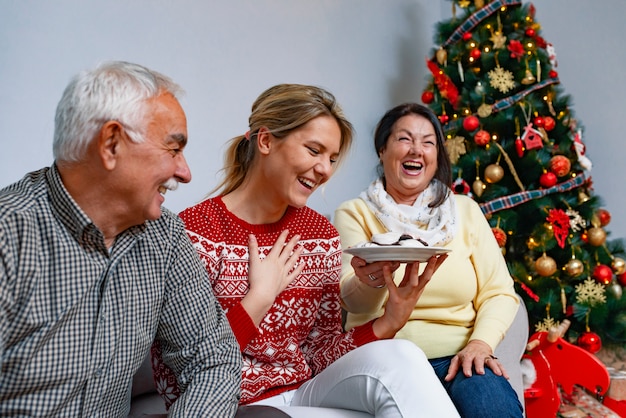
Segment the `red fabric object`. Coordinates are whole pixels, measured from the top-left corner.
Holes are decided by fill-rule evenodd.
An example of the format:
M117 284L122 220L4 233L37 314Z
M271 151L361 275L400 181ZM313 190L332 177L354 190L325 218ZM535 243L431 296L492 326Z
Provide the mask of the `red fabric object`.
M570 226L570 220L568 215L561 209L551 209L547 218L545 219L552 225L553 229L555 238L558 244L562 248L564 248L566 239L568 235Z
M554 417L559 409L562 399L559 388L568 396L573 395L575 384L583 387L595 394L603 395L608 389L610 381L608 370L598 358L585 350L570 343L559 337L548 340L548 332L536 332L529 340L529 346L533 347L523 356L532 361L538 378L525 392L526 413L528 418L535 418Z
M427 60L427 66L431 72L433 76L435 85L436 85L440 92L441 96L445 98L450 102L455 110L458 106L459 95L458 90L455 85L447 75L438 67L436 63L430 60Z
M625 418L626 416L626 400L616 400L608 396L603 399L603 404L619 415L620 417Z

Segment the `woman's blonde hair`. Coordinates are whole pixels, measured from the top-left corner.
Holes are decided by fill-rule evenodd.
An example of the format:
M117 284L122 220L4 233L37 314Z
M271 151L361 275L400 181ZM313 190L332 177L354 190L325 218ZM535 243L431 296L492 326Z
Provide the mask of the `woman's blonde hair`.
M232 138L229 142L225 157L225 164L223 169L224 177L222 181L211 193L218 191L222 195L230 193L242 184L254 160L256 153L256 137L260 128L265 127L275 138L283 138L293 131L315 118L321 116L332 116L338 123L341 133L341 140L338 159L338 164L350 148L353 136L353 126L346 118L341 107L331 93L319 87L297 84L278 84L264 91L253 103L249 120L249 131L245 134Z

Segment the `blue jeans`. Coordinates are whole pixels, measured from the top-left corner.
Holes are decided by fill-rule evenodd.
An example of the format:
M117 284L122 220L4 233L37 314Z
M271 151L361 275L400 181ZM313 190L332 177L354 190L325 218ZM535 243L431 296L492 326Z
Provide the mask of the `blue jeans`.
M451 362L452 356L429 360L439 378L452 400L460 414L464 418L501 418L512 417L519 418L523 417L522 408L516 393L509 383L506 378L494 374L491 369L485 366L485 375L474 374L470 377L466 377L460 370L452 381L446 383L444 380Z

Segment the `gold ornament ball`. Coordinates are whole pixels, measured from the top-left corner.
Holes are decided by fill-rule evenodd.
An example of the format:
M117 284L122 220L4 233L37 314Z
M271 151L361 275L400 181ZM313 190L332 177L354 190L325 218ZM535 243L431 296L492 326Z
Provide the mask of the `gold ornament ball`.
M554 259L544 254L536 260L535 265L536 270L539 275L546 277L553 275L556 271L557 267Z
M497 183L502 179L504 175L504 171L502 167L498 164L491 164L486 167L484 172L485 180L489 183Z
M589 245L590 244L597 247L604 244L606 240L606 232L602 228L598 227L591 227L587 232Z
M624 273L626 270L626 262L623 258L615 257L612 262L612 268L614 272L618 275Z
M567 274L573 277L577 276L583 273L584 269L584 264L580 260L573 258L565 265L565 270Z

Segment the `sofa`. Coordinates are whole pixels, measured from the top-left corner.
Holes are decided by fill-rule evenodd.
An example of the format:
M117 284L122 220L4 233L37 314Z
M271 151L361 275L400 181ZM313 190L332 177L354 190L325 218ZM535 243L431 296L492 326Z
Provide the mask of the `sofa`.
M514 320L503 341L499 344L494 353L499 359L509 374L510 382L518 395L520 402L524 407L524 392L520 362L525 350L529 335L529 326L527 312L524 303L520 300L520 307ZM162 417L166 415L164 402L156 392L153 379L150 355L149 354L136 373L133 380L131 408L129 417L154 417ZM292 407L280 407L276 409L267 407L241 407L237 414L238 418L290 417L295 418L372 418L371 415L360 412L326 408Z

